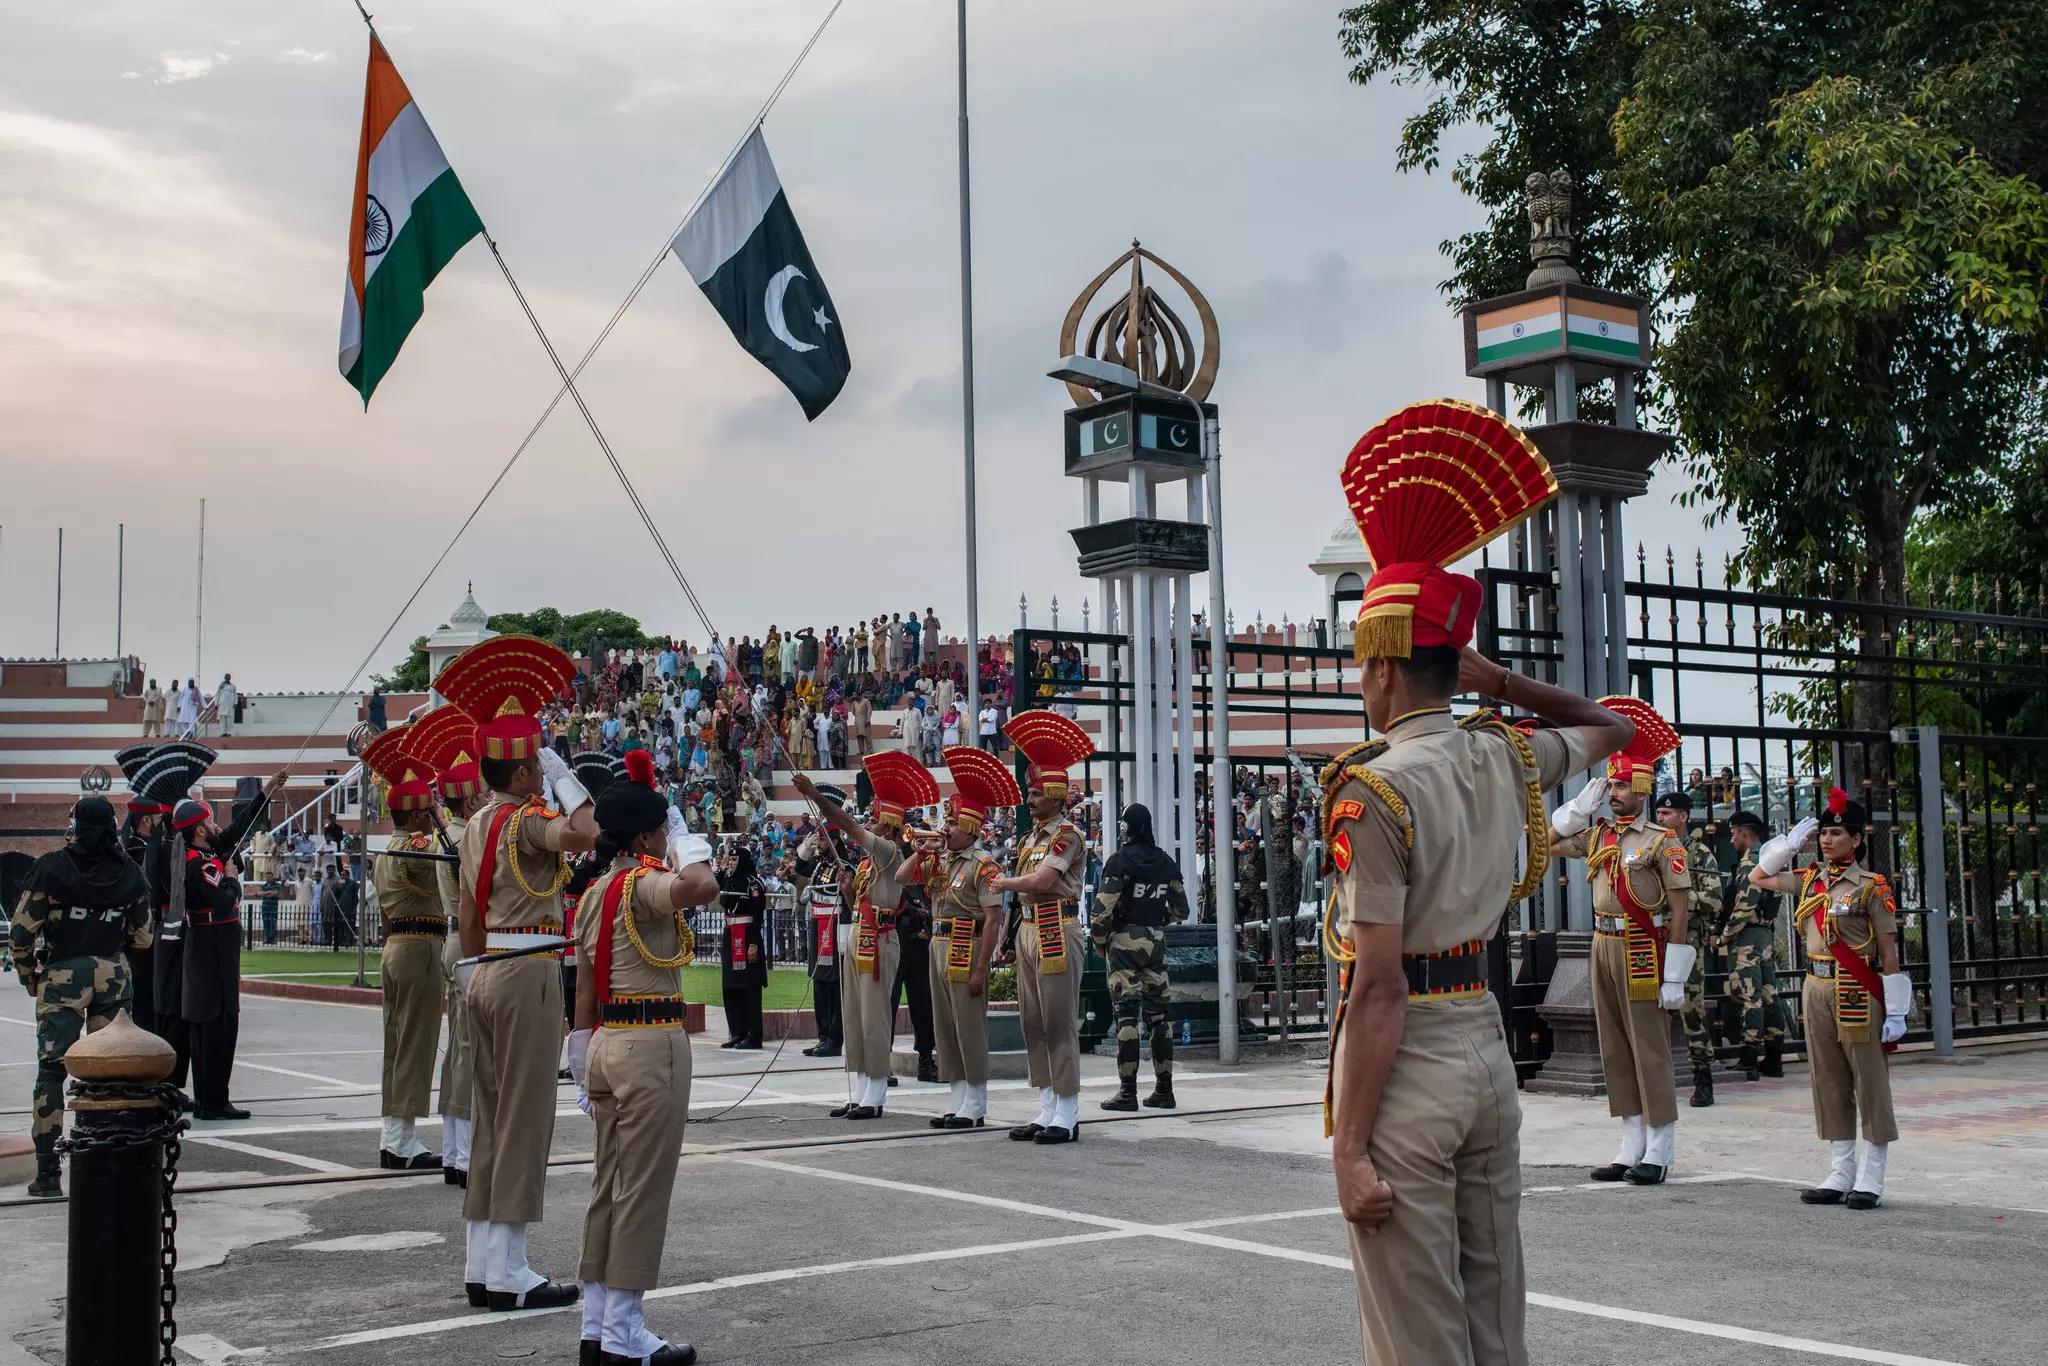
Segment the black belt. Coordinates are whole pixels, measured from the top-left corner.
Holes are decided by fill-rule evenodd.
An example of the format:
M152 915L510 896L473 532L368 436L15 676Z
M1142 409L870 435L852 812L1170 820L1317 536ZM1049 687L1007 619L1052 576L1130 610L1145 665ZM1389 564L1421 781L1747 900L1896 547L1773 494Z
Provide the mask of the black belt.
M188 920L191 925L202 927L219 927L240 924L240 916L238 911L222 912L203 910L196 910L188 914Z
M404 917L386 921L385 932L387 936L408 935L445 938L448 926L444 917Z
M1810 976L1824 980L1831 980L1848 974L1844 971L1839 970L1839 965L1834 961L1822 959L1809 960L1807 971ZM1870 966L1869 961L1864 959L1866 966Z
M682 996L664 996L617 999L601 1004L600 1011L602 1025L610 1027L683 1025L687 1014L687 1003Z
M1402 964L1410 997L1475 996L1488 990L1486 940L1476 940L1433 954L1403 955Z

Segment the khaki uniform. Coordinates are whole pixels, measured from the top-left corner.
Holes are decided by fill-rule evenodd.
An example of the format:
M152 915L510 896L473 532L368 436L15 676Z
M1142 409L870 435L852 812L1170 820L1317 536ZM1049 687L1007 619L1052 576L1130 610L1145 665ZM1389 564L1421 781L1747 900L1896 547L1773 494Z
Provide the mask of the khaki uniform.
M1844 1041L1837 1017L1837 996L1846 974L1836 965L1831 940L1857 951L1881 975L1877 935L1897 932L1895 901L1887 880L1855 863L1839 869L1823 864L1776 876L1772 887L1799 899L1796 922L1810 963L1840 975L1823 978L1810 970L1802 992L1802 1008L1810 1070L1810 1086L1818 1136L1825 1140L1852 1140L1860 1136L1869 1144L1887 1144L1899 1137L1886 1058L1879 1036L1885 1006L1881 993L1871 997L1860 1041Z
M1366 1151L1380 1176L1394 1191L1393 1214L1371 1235L1348 1228L1367 1363L1524 1363L1524 1270L1520 1232L1519 1099L1497 1002L1482 988L1471 994L1411 994ZM1447 709L1401 717L1363 765L1372 779L1349 777L1330 795L1331 855L1336 875L1336 909L1342 924L1400 924L1404 956L1439 954L1491 938L1500 928L1526 823L1529 783L1551 787L1587 762L1577 731L1539 730L1529 741L1538 765L1532 773L1504 733L1455 723Z
M474 1051L472 1102L475 1126L465 1208L466 1219L512 1224L539 1222L543 1217L546 1165L552 1141L563 1010L558 954L539 954L477 967L469 995ZM534 804L505 822L493 845L490 834L502 808L517 804L495 792L492 801L468 821L460 848L460 889L464 899L474 899L480 869L488 859L493 869L485 920L488 948L502 950L532 942L533 932L561 935L559 884L564 868L560 852L564 822ZM518 845L516 878L511 846Z
M891 1069L895 1025L893 995L900 959L900 946L892 926L902 899L903 886L893 877L904 857L894 838L863 832L860 841L867 854L855 873L853 921L846 940L839 973L846 1071L871 1078L887 1078ZM856 966L855 955L863 897L873 906L885 928L877 937L875 969L863 972Z
M445 1117L464 1120L471 1119L473 1052L468 998L459 981L457 964L462 955L457 927L459 923L460 887L457 866L445 863L434 863L438 893L450 928L440 957L447 1026L447 1046L443 1058L439 1092L439 1113ZM449 838L460 848L468 822L457 817L446 821Z
M383 1024L382 1115L410 1119L430 1113L434 1060L439 1047L444 994L441 954L448 936L433 865L429 861L381 856L373 863L372 878L381 908L385 939L380 958ZM424 852L434 847L428 835L394 835L393 846Z
M1086 846L1079 829L1062 817L1035 826L1017 849L1016 876L1022 877L1044 866L1061 870L1052 890L1027 904L1017 940L1017 981L1021 1023L1027 1053L1030 1086L1050 1089L1058 1096L1076 1096L1079 1090L1078 1007L1085 938L1078 921L1079 903L1086 864ZM1039 926L1058 918L1066 956L1063 968L1055 973L1043 971Z
M1668 892L1690 893L1691 877L1684 849L1674 834L1652 821L1647 805L1634 819L1620 825L1603 816L1578 835L1553 841L1551 853L1554 858L1587 858L1611 843L1618 844L1620 855L1591 875L1596 931L1591 951L1592 985L1602 1064L1611 1115L1624 1118L1641 1114L1644 1124L1657 1128L1677 1119L1668 1012L1659 1005ZM1631 999L1625 909L1612 879L1625 875L1631 896L1650 911L1657 944L1648 999Z
M963 1081L976 1086L988 1084L987 989L978 996L969 993L967 977L969 968L952 968L951 937L962 920L969 924L970 962L988 916L1001 914L1002 895L990 886L1001 870L995 861L976 847L961 852L947 851L941 871L926 884L933 918L929 968L939 1080L943 1083Z
M650 1290L658 1283L674 1181L689 1102L692 1060L689 1036L679 1021L656 1024L601 1023L590 1043L585 1081L595 1128L595 1160L578 1279L620 1290ZM633 945L627 926L628 907L619 906L610 940L609 987L615 1005L634 997L681 1005L681 966L662 967L649 963ZM634 927L649 956L666 960L680 956L682 941L672 890L676 874L648 870L635 876L630 911ZM589 886L579 908L576 940L585 961L595 965L606 896L613 881L640 866L635 858L621 857Z

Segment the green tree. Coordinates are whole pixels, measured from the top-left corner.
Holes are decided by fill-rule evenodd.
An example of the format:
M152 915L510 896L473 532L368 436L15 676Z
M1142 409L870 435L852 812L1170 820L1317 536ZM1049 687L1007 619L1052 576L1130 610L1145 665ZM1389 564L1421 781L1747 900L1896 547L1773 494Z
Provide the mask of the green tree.
M530 634L555 644L566 640L571 651L581 654L588 649L593 636L601 633L610 649L646 649L658 643L656 639L645 634L636 618L613 609L597 609L566 616L551 606L523 613L499 613L489 616L488 625L496 632Z
M429 637L422 635L415 638L406 659L389 675L372 673L371 682L374 689L388 693L425 692L429 682L429 662L425 647Z

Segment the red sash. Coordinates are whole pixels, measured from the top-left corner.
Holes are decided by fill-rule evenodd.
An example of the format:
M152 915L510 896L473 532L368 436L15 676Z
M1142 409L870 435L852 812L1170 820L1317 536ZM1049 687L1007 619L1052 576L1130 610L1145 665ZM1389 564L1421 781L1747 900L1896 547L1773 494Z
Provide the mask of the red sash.
M1883 1004L1885 998L1882 978L1862 954L1846 943L1829 923L1832 883L1819 872L1809 881L1809 894L1819 902L1813 912L1817 928L1837 967L1837 1032L1849 1042L1871 1038L1871 1003ZM1839 982L1839 974L1846 974L1864 994L1865 1000L1857 1002L1848 999ZM1881 1045L1886 1053L1896 1051L1895 1042ZM1856 1033L1860 1022L1861 1039L1846 1037ZM1864 1018L1859 1022L1853 1017L1858 1014ZM1884 1012L1881 1008L1877 1013L1880 1020Z
M1621 850L1619 829L1608 827L1607 841L1588 862L1589 872L1606 862L1609 882L1628 922L1625 944L1627 986L1630 1001L1653 1001L1659 999L1662 983L1664 936L1653 923L1654 911L1635 899Z
M494 814L488 833L484 855L480 861L474 898L478 913L480 927L488 929L488 901L492 886L495 868L495 855L499 839L509 819L519 808L519 804L506 803Z
M619 873L607 886L601 899L599 931L595 948L593 969L599 1003L604 1005L612 1000L610 977L612 946L617 912L629 879L625 873Z
M747 965L747 931L753 923L753 916L742 916L728 919L726 923L728 938L728 964L734 967L743 967Z
M832 966L835 962L836 940L836 908L823 913L811 911L816 947L816 964L821 967Z

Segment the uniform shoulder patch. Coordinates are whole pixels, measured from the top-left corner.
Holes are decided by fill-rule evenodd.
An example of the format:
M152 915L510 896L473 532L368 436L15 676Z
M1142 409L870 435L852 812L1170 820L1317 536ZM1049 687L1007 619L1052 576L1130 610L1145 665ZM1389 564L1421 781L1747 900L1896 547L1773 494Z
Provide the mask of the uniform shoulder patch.
M1356 819L1363 815L1364 807L1362 803L1354 799L1347 799L1334 803L1331 808L1329 819L1333 827L1337 822Z
M1330 839L1328 843L1331 860L1339 872L1348 872L1353 860L1353 852L1348 832L1338 831Z
M202 875L210 886L219 886L223 880L224 872L222 865L216 860L209 859L201 866Z

